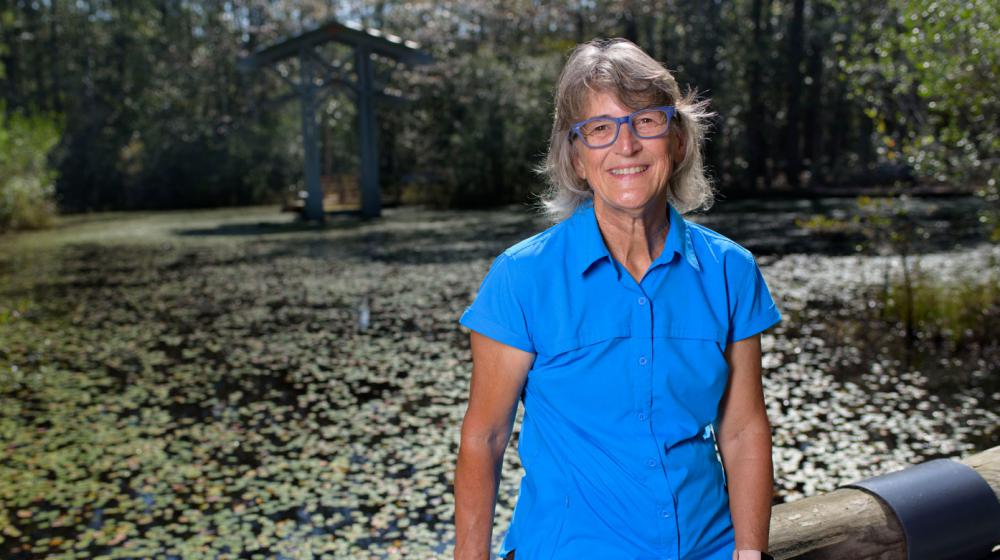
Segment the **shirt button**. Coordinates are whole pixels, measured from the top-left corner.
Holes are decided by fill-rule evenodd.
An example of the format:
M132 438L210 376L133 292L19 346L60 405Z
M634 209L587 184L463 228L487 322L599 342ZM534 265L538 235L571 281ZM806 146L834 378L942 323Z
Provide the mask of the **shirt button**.
M672 515L667 511L665 510L661 512L662 517L665 518L665 519L670 517Z
M644 413L639 413L638 416L639 421L645 421L646 417Z
M637 301L639 305L644 305L646 302L647 301L645 297L639 297Z
M646 365L647 361L647 357L643 356L639 358L639 364L642 365Z
M657 464L656 463L654 459L649 459L647 462L647 466L652 468L653 467Z

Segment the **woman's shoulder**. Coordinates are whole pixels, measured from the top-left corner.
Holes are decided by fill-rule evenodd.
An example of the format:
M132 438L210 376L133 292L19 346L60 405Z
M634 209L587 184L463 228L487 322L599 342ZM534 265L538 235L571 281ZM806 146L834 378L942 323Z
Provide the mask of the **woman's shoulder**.
M717 264L727 268L734 266L755 266L755 258L752 252L736 241L706 226L685 219L685 224L693 247L700 261Z
M696 250L703 247L712 255L717 255L723 259L732 258L753 260L753 253L747 248L728 237L708 227L685 218L684 223L691 236L691 241L694 245Z
M534 265L543 265L566 248L566 235L567 221L562 221L551 226L546 229L520 241L508 247L502 251L500 258L516 263L520 267L530 267Z

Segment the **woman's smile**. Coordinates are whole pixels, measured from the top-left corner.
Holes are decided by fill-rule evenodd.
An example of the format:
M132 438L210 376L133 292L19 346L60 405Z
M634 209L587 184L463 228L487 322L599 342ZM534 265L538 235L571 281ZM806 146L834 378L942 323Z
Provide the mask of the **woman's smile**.
M634 166L612 168L608 171L613 175L625 178L639 175L647 171L650 165L632 165Z

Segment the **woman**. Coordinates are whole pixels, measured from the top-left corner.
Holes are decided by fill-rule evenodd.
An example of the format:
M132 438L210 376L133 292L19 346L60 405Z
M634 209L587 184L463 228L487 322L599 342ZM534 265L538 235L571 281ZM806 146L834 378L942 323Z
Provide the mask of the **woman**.
M545 170L552 183L544 207L559 223L505 250L495 260L460 323L471 329L473 372L455 479L456 559L488 559L500 468L520 398L525 408L518 449L525 472L511 523L499 555L520 560L577 559L757 559L767 547L772 489L771 440L762 392L760 333L781 319L752 255L733 241L681 217L682 212L710 206L713 195L702 166L700 151L704 136L705 104L683 96L671 74L631 42L613 40L589 42L574 49L558 81L554 123Z

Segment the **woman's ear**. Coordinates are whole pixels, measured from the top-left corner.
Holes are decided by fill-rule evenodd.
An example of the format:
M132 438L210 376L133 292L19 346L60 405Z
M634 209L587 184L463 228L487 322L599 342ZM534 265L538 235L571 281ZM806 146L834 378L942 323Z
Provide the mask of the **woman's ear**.
M578 156L574 153L572 157L572 163L575 171L578 177L582 180L586 181L586 170L582 162Z
M686 135L681 131L675 136L676 140L674 144L673 158L674 166L675 168L683 163L686 155Z

